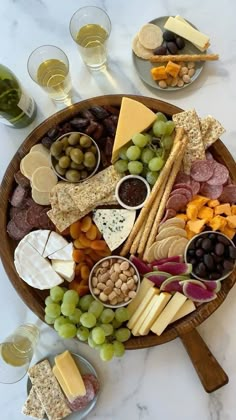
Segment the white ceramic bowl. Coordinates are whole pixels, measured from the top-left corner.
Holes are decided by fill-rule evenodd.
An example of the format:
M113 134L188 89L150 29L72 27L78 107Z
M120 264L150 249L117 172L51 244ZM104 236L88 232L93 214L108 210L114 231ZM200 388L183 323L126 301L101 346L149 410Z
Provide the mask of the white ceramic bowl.
M96 165L94 169L89 175L89 176L75 183L79 183L89 179L90 178L96 173L99 167L101 159L101 156L99 148L95 141L94 141L92 137L91 137L85 133L75 131L73 132L69 132L64 134L58 138L55 142L55 143L61 141L64 137L68 137L70 135L74 133L87 136L88 137L89 137L95 147L96 147L97 151L97 161ZM55 168L55 163L53 163L57 160L50 154L50 155L52 167L55 173L58 177L64 181L73 183L74 182L70 181L63 176L58 173Z
M151 191L150 185L148 183L144 178L138 175L128 175L124 177L117 183L115 191L116 198L119 204L124 208L130 210L137 210L142 208ZM122 201L119 195L119 190L124 181L128 180L126 179L138 179L142 181L145 184L147 191L146 197L144 201L140 204L136 206L133 206L133 207L126 204Z
M114 260L118 260L118 259L129 262L129 263L133 268L134 269L138 279L137 284L136 292L137 294L140 286L140 276L138 271L134 264L129 260L126 258L122 257L118 255L112 255L107 257L106 257L97 262L93 267L90 273L89 280L89 287L91 295L98 301L100 302L106 307L114 309L126 306L135 298L131 298L129 301L125 302L118 303L117 305L112 305L107 303L100 300L98 296L94 294L92 284L93 272L94 274L95 269L105 261L113 259Z

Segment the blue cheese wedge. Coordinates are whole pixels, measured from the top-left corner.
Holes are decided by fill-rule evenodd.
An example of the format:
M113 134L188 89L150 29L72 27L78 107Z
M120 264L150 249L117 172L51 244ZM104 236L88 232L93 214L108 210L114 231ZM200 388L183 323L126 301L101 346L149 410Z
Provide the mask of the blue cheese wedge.
M136 210L114 209L98 209L93 212L93 221L97 226L108 246L111 251L112 251L119 247L126 239L130 233L134 223L136 214Z

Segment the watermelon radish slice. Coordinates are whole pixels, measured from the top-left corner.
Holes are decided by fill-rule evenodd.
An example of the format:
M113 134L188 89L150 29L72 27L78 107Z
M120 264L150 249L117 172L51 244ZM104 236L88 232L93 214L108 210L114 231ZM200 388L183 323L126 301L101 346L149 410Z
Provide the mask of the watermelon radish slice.
M133 255L130 256L130 261L134 264L141 275L146 275L144 274L149 273L152 268L147 264L137 257Z
M145 277L152 281L155 285L159 288L164 281L171 276L170 275L170 274L165 272L153 271L155 272L150 272L146 274L145 273Z
M152 267L157 265L166 263L170 262L174 262L181 263L183 262L183 257L181 255L177 255L177 256L170 257L168 258L164 258L157 260L155 260L149 264L152 266Z
M207 289L216 293L218 293L221 289L221 282L219 281L212 281L214 280L210 281L204 280L204 284L206 285Z
M158 270L163 271L169 273L173 275L186 275L191 273L192 271L192 264L183 263L173 262L170 262L166 263L160 264L153 266L154 270Z
M203 302L208 302L214 300L217 296L214 292L209 290L202 284L203 285L196 284L196 281L189 280L189 281L184 282L183 287L183 292L186 297L196 302L205 303Z
M168 278L161 284L160 291L167 292L176 292L174 291L182 292L183 290L183 286L184 281L186 281L190 280L188 277L184 276L172 276Z

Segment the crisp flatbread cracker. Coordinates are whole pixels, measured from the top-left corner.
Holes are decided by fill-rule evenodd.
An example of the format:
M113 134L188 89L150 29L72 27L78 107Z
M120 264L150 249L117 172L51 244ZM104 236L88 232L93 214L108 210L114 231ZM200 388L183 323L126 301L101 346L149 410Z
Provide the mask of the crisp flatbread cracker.
M71 414L71 410L67 404L63 393L53 373L49 363L46 359L41 362L35 365L28 370L28 373L32 383L43 406L49 420L58 420L62 419Z
M43 406L37 394L36 390L34 386L33 385L28 396L27 400L26 400L22 409L22 413L26 415L37 419L42 420L45 418L45 414L46 414Z
M190 174L191 164L196 160L201 160L205 159L205 150L202 138L200 126L198 117L196 112L193 108L193 110L186 111L173 115L172 119L175 123L177 127L183 127L187 135L189 140L187 144L183 161L184 167L184 171L186 174Z
M206 149L212 145L225 131L224 127L220 124L220 122L213 117L209 115L207 118L211 121L211 124L208 129L203 138L204 148Z
M208 117L200 118L199 121L201 132L203 142L204 142L204 138L208 129L209 129L212 123L212 119L207 116Z

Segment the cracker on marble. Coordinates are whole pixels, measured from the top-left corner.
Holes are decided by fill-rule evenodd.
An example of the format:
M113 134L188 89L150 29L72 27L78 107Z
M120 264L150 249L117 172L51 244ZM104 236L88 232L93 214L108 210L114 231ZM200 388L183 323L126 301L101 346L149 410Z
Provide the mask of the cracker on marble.
M37 419L42 420L45 418L46 413L42 404L37 394L36 390L34 386L33 385L29 393L27 400L26 400L22 409L22 413L27 416L29 416Z

